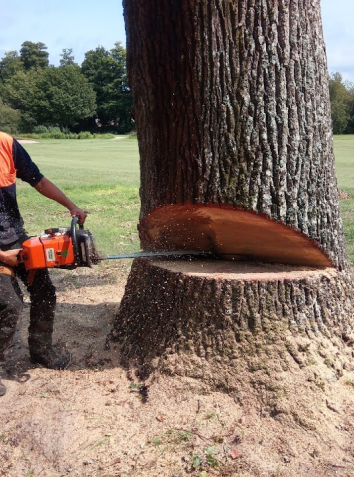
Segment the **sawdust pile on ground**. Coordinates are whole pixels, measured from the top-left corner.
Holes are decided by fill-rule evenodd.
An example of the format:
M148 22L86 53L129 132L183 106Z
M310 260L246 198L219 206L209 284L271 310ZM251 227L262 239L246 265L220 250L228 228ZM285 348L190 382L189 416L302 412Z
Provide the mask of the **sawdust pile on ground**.
M123 293L130 264L101 265L93 270L55 271L53 275L58 292L56 339L72 351L72 361L68 370L57 372L34 366L29 363L26 336L28 304L7 362L6 384L9 392L0 401L0 475L8 477L111 476L179 477L191 475L200 477L217 476L234 477L354 476L354 377L348 373L337 380L331 367L309 366L306 370L299 369L295 362L290 372L278 377L278 382L264 390L264 406L261 410L253 403L254 390L250 390L249 398L240 403L236 396L210 391L200 382L185 378L159 377L145 384L118 365L116 351L104 349L105 340ZM286 393L294 381L303 379L308 378L306 387L299 387L297 395ZM267 405L267 391L272 400Z

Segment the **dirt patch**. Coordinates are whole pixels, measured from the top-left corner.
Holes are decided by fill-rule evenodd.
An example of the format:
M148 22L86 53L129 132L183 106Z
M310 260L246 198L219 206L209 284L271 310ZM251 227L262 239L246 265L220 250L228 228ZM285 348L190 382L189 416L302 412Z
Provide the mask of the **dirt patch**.
M54 271L53 277L58 293L58 303L55 338L61 346L72 350L72 359L68 370L59 372L33 366L29 363L27 346L28 304L25 308L15 341L7 360L5 380L9 392L1 399L0 428L0 475L5 477L114 476L169 477L195 476L256 477L260 476L279 477L308 476L317 477L352 476L354 471L354 374L349 370L339 379L328 361L328 366L314 363L301 367L294 362L284 371L269 370L267 379L255 368L252 388L242 394L210 391L201 381L181 377L155 376L143 383L134 373L119 366L118 351L114 346L109 350L105 350L105 341L122 297L130 264L120 261L113 264L97 266L94 270ZM262 396L263 407L255 405L258 396ZM321 351L330 355L330 348ZM298 382L297 393L292 392Z
M348 193L340 189L339 190L339 199L342 200L347 200L352 198L351 194Z

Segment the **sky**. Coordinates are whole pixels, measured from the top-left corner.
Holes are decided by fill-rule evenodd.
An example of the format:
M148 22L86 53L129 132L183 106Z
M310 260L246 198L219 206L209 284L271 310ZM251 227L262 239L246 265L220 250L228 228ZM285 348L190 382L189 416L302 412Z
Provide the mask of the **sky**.
M50 64L59 65L60 57L63 49L72 48L75 61L81 65L86 52L101 46L108 50L112 49L115 43L119 41L125 46L125 31L122 4L122 0L0 0L0 59L4 56L5 52L21 49L21 45L24 41L41 42L46 45Z
M19 51L24 41L41 42L47 46L50 64L59 65L60 55L64 48L72 48L75 61L80 64L84 59L85 52L101 46L108 50L112 49L118 40L125 46L125 33L122 4L120 0L0 0L0 59L4 56L5 52L15 50ZM341 72L344 79L354 83L354 30L352 26L352 20L354 16L354 0L321 0L323 28L325 39L329 72Z

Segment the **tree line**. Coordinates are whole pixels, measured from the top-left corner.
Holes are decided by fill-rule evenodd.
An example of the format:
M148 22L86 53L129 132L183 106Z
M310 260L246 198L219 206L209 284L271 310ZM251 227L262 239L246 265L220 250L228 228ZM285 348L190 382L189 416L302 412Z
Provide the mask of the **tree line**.
M96 131L120 133L130 132L134 127L132 111L132 96L128 85L126 67L126 50L118 41L110 51L101 46L87 52L80 67L76 62L71 48L62 49L60 66L49 65L49 55L45 43L25 41L21 46L20 51L8 51L0 61L0 129L13 134L20 132L43 132L54 127L59 127L61 131ZM354 134L354 84L343 80L342 75L338 72L330 74L329 83L333 130L334 134Z
M331 74L329 80L330 99L331 103L332 125L334 134L354 134L354 84L348 81L344 81L342 75L337 72Z
M110 51L101 46L87 52L80 67L76 62L72 49L63 49L58 67L49 64L49 55L45 43L25 41L21 46L20 51L8 51L0 60L0 129L12 134L29 132L44 132L59 127L62 132L73 131L109 132L122 133L130 132L134 127L132 116L132 97L127 83L126 64L126 51L119 41Z

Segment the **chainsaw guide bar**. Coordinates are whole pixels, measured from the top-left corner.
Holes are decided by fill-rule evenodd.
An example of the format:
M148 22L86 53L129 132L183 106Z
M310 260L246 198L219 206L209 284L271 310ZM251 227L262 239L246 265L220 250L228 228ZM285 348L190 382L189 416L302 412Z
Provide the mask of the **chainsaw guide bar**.
M195 251L177 251L173 252L168 251L164 252L140 252L124 254L106 256L102 257L98 257L98 260L111 260L118 259L139 258L144 258L173 257L188 256L192 256L211 257L216 255L211 252Z

